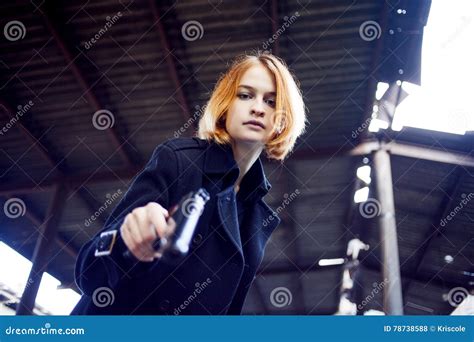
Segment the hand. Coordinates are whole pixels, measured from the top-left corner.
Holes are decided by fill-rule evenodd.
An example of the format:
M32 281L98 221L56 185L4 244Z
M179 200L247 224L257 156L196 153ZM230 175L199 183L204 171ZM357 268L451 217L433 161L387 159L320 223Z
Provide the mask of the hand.
M153 248L154 241L166 235L170 228L167 222L169 215L168 211L159 204L155 202L151 202L144 206L136 208L126 216L120 230L123 241L134 257L141 261L150 262L154 260L155 251Z

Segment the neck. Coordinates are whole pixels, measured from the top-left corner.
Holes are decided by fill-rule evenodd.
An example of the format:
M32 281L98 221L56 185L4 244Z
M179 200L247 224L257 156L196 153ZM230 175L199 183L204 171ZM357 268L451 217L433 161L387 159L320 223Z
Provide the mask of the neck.
M264 147L260 145L250 144L242 144L232 143L233 154L240 171L239 176L234 186L235 192L238 192L242 180L245 175L249 170L260 155Z

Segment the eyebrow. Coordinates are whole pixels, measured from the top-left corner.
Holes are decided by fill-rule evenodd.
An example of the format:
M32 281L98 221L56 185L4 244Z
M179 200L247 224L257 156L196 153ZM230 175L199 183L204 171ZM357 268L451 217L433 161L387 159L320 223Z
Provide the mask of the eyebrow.
M246 88L253 91L257 90L255 88L248 85L239 85L239 89L241 87ZM264 93L267 94L272 95L276 95L276 93L274 92L266 92L268 93Z

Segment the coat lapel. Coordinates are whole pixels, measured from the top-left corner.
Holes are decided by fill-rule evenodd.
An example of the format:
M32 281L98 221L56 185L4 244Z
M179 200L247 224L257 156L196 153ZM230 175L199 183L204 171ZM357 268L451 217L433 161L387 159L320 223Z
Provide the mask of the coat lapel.
M243 257L242 244L240 237L240 233L235 202L235 193L232 187L219 193L217 196L219 219L222 227L223 227L226 234L228 236L235 247Z
M243 256L242 244L241 240L237 215L236 200L236 196L233 187L239 175L239 170L234 158L231 146L227 145L220 145L210 142L207 148L204 164L205 182L211 195L216 197L219 219L222 230L232 243L237 251ZM251 179L256 185L251 197L255 204L252 208L252 212L248 213L251 218L248 222L256 233L257 242L262 251L269 237L280 221L280 220L261 198L270 190L271 186L265 176L261 161L258 158L245 177Z

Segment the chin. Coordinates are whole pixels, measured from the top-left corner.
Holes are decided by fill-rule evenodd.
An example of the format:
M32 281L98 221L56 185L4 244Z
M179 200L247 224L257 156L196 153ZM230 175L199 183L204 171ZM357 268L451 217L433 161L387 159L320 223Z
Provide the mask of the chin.
M262 131L253 131L241 130L237 130L233 132L228 131L232 138L236 143L249 144L258 144L263 145L265 144L266 132Z
M263 145L265 144L263 139L261 138L263 137L254 137L247 135L242 135L244 136L239 136L234 138L235 142L245 144L259 145L257 144Z

